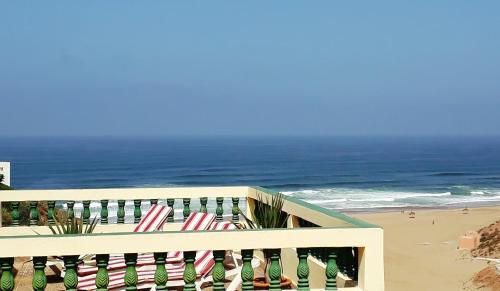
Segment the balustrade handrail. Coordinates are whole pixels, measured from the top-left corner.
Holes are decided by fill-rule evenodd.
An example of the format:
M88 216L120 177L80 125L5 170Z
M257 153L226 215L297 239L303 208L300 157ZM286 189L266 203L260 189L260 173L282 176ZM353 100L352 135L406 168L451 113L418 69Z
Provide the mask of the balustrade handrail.
M370 244L370 240L377 241L383 234L382 229L372 228L357 228L353 229L317 227L313 228L287 229L272 229L221 231L175 231L140 233L127 232L83 234L77 235L36 235L14 236L0 236L0 257L25 256L77 255L93 253L140 253L179 251L251 249L274 248L319 247L344 247L357 246L364 247Z
M18 190L2 191L0 197L0 201L10 202L13 201L42 201L53 200L57 201L74 200L123 200L146 199L196 198L205 197L213 198L220 197L228 198L231 197L246 197L248 192L249 186L225 186L221 187L172 187L150 188L110 188L88 189L80 189L28 190Z

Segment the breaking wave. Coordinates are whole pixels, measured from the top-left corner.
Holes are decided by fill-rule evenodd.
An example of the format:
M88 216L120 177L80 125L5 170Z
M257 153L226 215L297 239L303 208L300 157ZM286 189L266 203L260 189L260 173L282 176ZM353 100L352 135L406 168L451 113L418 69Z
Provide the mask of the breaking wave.
M472 205L484 203L496 203L500 204L500 189L468 189L466 194L455 194L455 191L450 191L437 193L433 193L418 191L403 191L380 189L362 189L340 188L318 188L316 189L303 189L283 192L284 194L302 199L310 203L316 204L333 209L363 209L401 207L437 207L451 205Z

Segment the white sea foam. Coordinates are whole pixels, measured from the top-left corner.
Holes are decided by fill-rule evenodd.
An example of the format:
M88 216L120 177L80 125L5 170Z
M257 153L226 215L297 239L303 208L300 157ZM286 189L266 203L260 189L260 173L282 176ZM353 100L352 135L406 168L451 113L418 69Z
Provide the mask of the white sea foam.
M474 191L469 191L470 195L454 195L450 192L443 192L439 193L402 191L390 190L368 189L336 188L319 188L317 189L304 189L296 191L287 191L286 194L292 196L305 200L310 203L317 204L334 209L351 209L374 208L401 207L432 207L465 203L470 204L491 202L496 203L500 203L500 190L496 189L474 189Z

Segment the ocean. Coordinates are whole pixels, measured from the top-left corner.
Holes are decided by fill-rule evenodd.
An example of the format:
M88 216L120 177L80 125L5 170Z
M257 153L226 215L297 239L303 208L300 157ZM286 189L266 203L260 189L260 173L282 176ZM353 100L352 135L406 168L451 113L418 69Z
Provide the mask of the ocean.
M121 138L116 137L54 138L9 138L0 139L0 160L12 162L12 186L18 189L152 187L219 185L252 185L266 187L331 209L350 210L390 209L400 207L458 207L500 204L500 138L490 137L290 137L194 137L161 138L139 137Z

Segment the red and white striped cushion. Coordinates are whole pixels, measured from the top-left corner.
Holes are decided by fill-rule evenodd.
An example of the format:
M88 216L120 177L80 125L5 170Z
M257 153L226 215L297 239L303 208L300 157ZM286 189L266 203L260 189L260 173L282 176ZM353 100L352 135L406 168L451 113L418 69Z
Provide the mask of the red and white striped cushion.
M181 229L181 231L190 231L203 230L207 230L210 226L215 220L216 216L212 213L206 213L198 212L194 211L196 212L191 213L187 219L184 223Z
M169 213L173 210L171 207L155 204L148 211L134 229L133 232L145 232L156 231L160 230L168 217Z
M224 221L222 222L213 222L210 228L210 230L234 230L239 228L233 223L228 221Z

